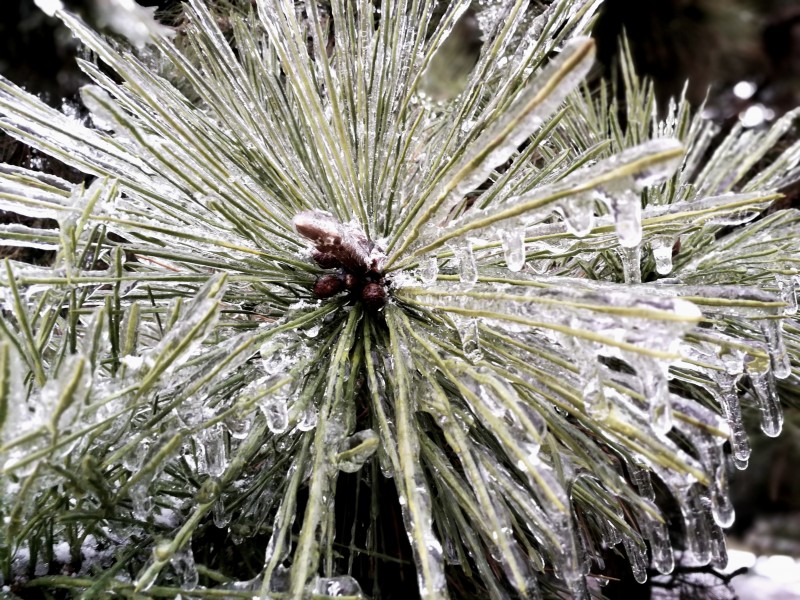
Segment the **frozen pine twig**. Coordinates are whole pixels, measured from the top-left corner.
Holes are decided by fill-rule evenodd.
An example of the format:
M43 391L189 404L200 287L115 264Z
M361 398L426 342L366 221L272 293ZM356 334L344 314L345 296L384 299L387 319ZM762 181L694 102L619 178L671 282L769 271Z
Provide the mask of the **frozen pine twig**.
M741 412L753 406L767 435L781 433L781 389L798 384L798 212L785 209L758 218L799 174L800 145L764 158L793 122L793 112L762 132L733 130L711 149L717 130L680 99L659 117L650 85L639 80L623 55L624 91L581 86L594 61L594 43L587 35L599 0L556 0L542 12L522 1L471 8L470 3L364 3L264 0L217 5L191 0L176 35L153 22L128 43L96 32L58 3L47 3L87 50L80 65L92 82L81 90L91 123L62 114L7 80L0 79L0 128L93 178L82 186L20 167L0 164L0 210L58 219L58 230L0 225L0 244L58 251L52 266L34 266L6 260L0 273L0 513L0 577L15 589L37 586L92 597L112 595L275 598L388 597L398 570L426 599L536 597L553 594L585 598L605 570L604 554L613 548L625 553L637 582L675 568L670 530L683 531L682 546L697 564L722 565L726 559L723 531L735 519L727 488L733 468L746 468L751 449ZM483 39L478 61L451 93L427 89L455 27L466 18L476 21ZM674 516L656 495L656 485L672 497ZM410 558L395 534L408 538Z

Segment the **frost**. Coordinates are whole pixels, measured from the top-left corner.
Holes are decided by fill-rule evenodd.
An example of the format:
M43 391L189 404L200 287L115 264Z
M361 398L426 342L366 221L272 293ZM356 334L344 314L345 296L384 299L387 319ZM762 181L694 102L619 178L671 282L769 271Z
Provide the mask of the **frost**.
M37 6L50 17L54 16L57 11L63 9L63 3L59 0L35 0Z
M102 26L107 26L126 38L135 46L141 48L147 43L151 41L152 36L158 35L163 36L171 36L175 33L169 28L159 24L154 17L155 8L145 8L139 5L133 0L99 0L93 3L97 13L98 23Z

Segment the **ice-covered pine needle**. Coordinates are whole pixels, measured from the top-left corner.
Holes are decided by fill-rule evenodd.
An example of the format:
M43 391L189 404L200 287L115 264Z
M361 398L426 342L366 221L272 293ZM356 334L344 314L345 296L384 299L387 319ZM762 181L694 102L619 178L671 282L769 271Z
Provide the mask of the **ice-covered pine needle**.
M735 519L727 488L733 468L745 468L751 451L743 417L751 408L768 436L781 431L780 389L798 384L798 213L791 209L759 216L799 174L800 146L794 143L775 159L764 158L797 116L792 112L766 131L720 133L679 99L659 118L650 85L639 81L623 55L624 91L582 86L595 58L588 32L600 0L555 0L542 12L526 3L432 3L263 0L216 5L190 0L175 32L150 22L131 46L96 32L56 2L43 2L84 44L86 122L59 112L5 79L0 79L0 128L90 177L83 186L21 167L0 164L0 209L58 221L58 229L0 225L0 244L56 250L52 266L34 266L7 260L0 271L0 513L0 575L6 583L91 595L300 598L387 596L387 573L413 569L423 599L445 599L469 587L480 598L533 598L558 592L578 599L604 577L607 552L625 552L636 580L674 570L673 538L695 564L725 564L724 530ZM426 91L455 27L464 18L476 20L483 41L476 64L453 94ZM407 535L414 558L403 555L394 531ZM676 514L666 512L656 487L671 495Z

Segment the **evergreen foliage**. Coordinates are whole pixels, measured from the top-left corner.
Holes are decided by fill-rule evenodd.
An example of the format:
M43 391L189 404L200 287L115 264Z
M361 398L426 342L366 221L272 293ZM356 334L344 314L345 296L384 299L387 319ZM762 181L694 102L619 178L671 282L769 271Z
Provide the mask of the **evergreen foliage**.
M795 293L800 257L797 210L768 210L782 188L799 177L800 143L765 159L796 116L793 112L764 132L737 128L725 135L679 100L660 118L652 91L623 60L623 88L590 93L584 84L595 50L588 34L599 0L557 0L545 8L520 1L476 7L465 1L306 2L267 0L210 7L190 0L177 37L139 11L130 14L133 42L98 34L55 2L43 0L87 48L81 67L94 83L81 90L92 123L60 113L6 80L0 80L0 128L91 177L84 186L23 168L0 164L0 209L59 220L58 230L0 225L0 243L58 251L52 267L6 261L0 275L1 572L5 582L95 597L392 597L391 582L408 538L422 598L533 598L562 591L579 598L602 582L606 553L624 551L637 580L674 569L671 528L697 564L725 563L724 529L734 518L727 490L731 469L746 467L750 451L739 400L760 410L762 430L773 437L781 430L780 389L797 384L800 341ZM465 18L477 18L484 45L462 88L446 97L426 93L450 33ZM670 522L665 506L670 497L680 515Z

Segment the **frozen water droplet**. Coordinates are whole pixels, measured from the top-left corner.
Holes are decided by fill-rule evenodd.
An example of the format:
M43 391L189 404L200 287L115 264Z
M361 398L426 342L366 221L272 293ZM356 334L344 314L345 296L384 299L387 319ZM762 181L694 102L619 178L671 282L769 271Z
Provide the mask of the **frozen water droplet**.
M316 427L318 416L318 412L315 406L311 402L302 412L299 418L297 425L298 430L303 431L309 431Z
M321 324L315 324L305 330L304 331L305 335L310 338L316 338L319 333L321 328Z
M420 261L418 272L421 281L425 284L431 284L435 282L437 278L439 270L438 259L437 255L432 254L423 257Z
M525 228L522 226L515 226L510 229L501 230L500 236L504 252L504 256L508 269L513 272L519 272L524 267L526 258L525 249Z
M731 435L730 440L733 454L738 460L747 461L751 453L751 449L746 431L742 420L741 411L738 395L734 389L723 391L726 400L723 403L723 408L729 425L731 429Z
M582 193L570 197L561 202L558 206L558 210L563 217L566 228L569 232L578 237L584 237L590 233L594 225L594 195L591 193Z
M656 271L660 274L665 275L670 273L673 267L672 260L673 242L671 238L656 237L651 240L651 248L656 267Z
M267 426L272 433L279 434L285 432L289 425L289 418L287 405L285 396L278 393L269 396L260 403L260 407L265 417Z
M241 440L246 438L252 425L252 415L251 414L240 417L242 418L230 418L225 423L229 433L232 438Z
M707 565L711 559L711 551L710 542L712 533L706 515L706 510L704 506L704 500L701 496L697 485L692 485L683 492L680 497L676 497L684 520L684 530L687 548L698 564Z

